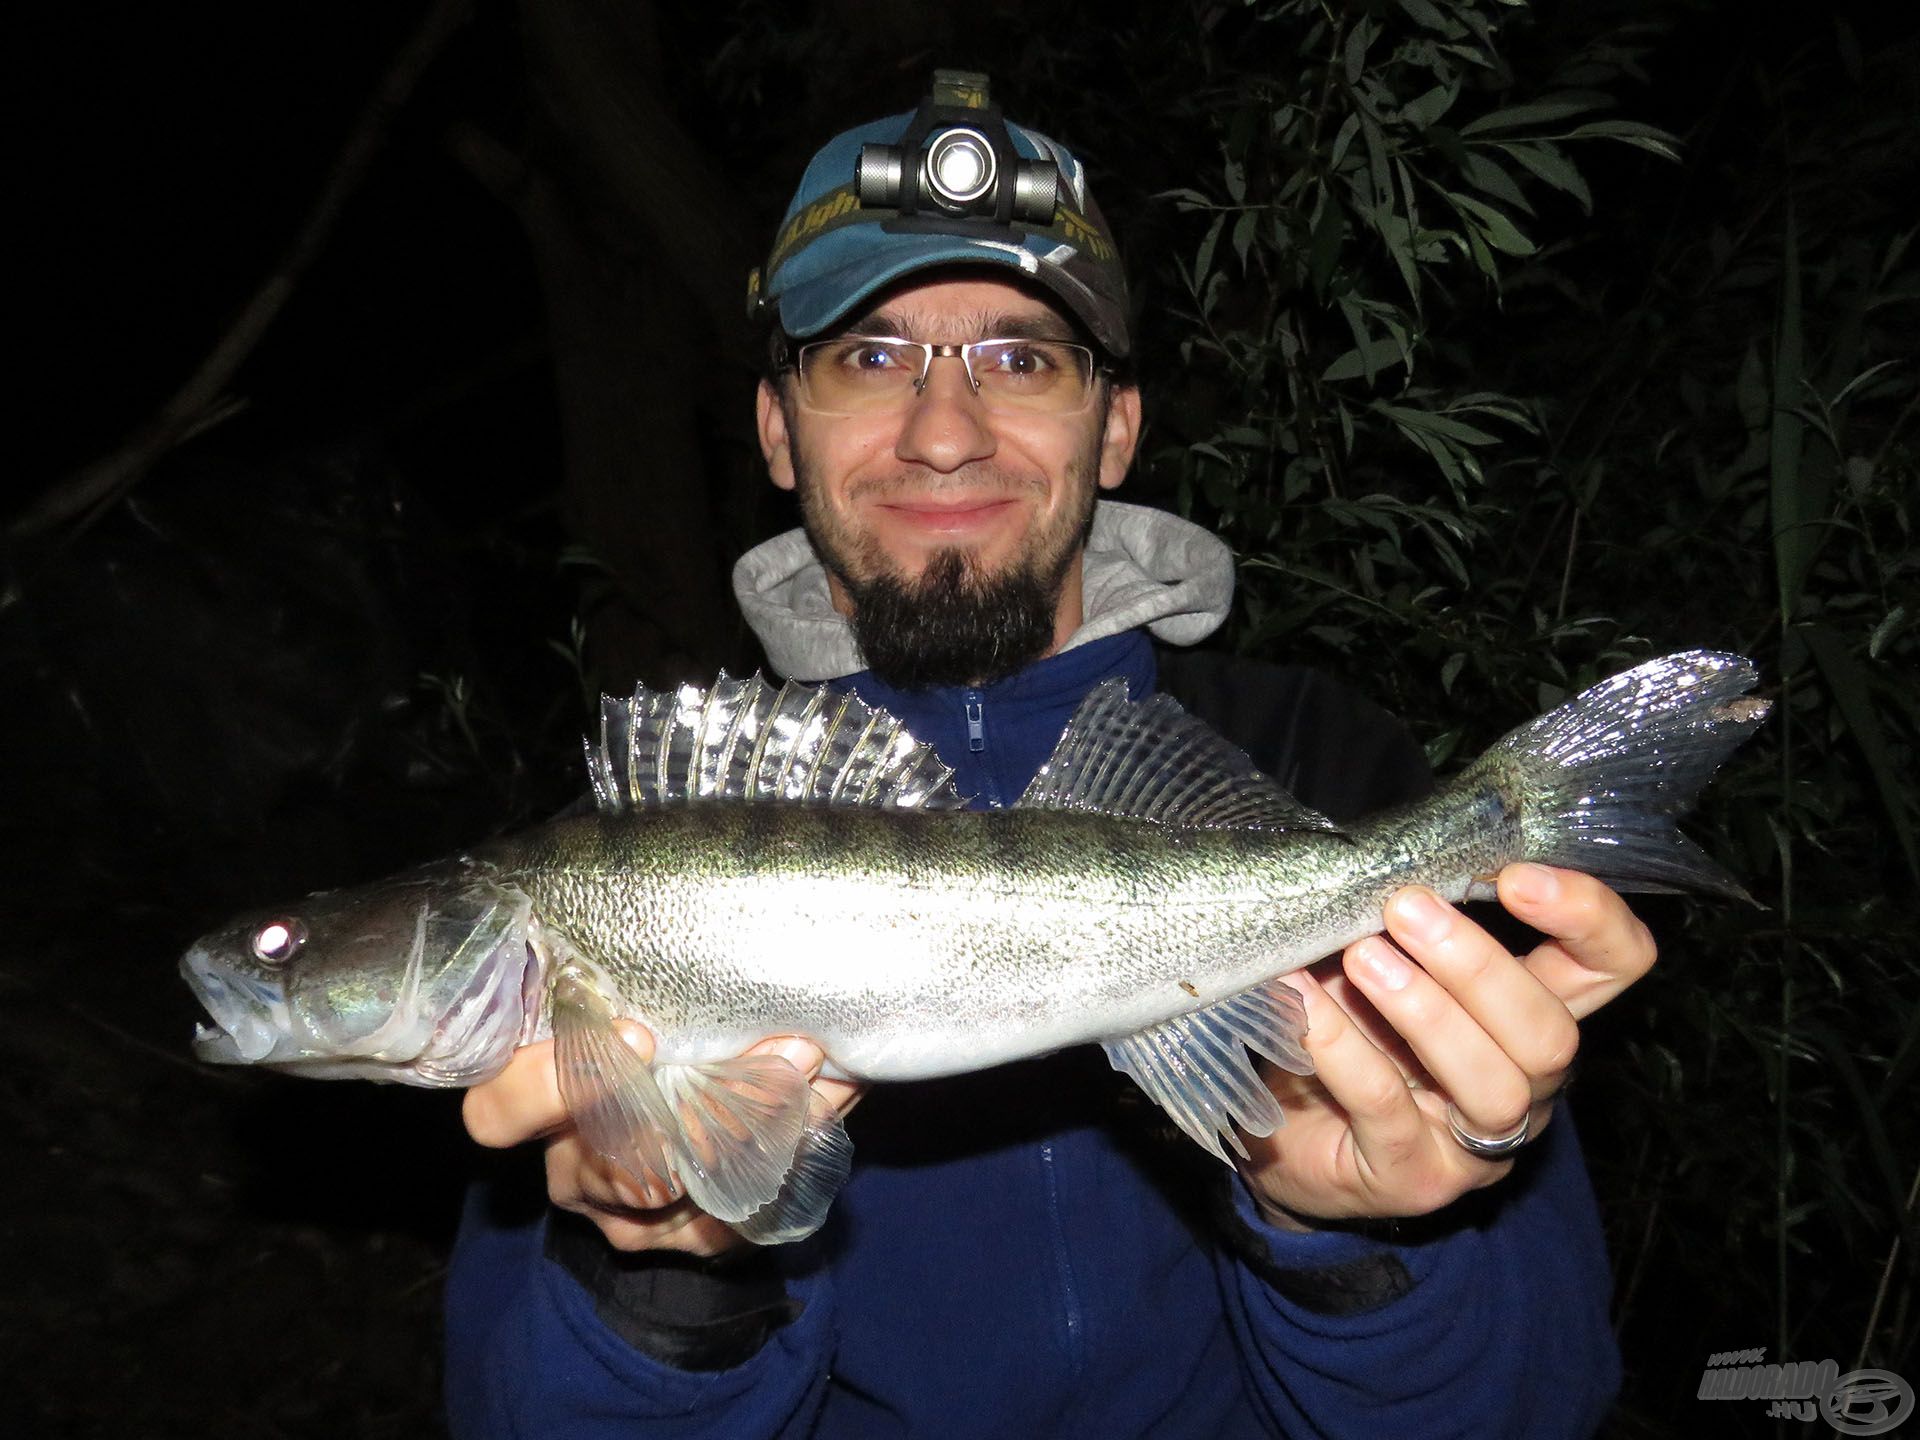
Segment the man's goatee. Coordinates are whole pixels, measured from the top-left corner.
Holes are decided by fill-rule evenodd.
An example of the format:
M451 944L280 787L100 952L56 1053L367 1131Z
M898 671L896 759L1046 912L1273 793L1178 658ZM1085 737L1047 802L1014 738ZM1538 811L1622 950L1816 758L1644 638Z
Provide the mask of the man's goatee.
M852 628L867 666L884 682L907 690L989 683L1005 678L1049 652L1054 640L1056 609L1072 550L1041 573L1031 562L1010 566L997 575L983 575L970 553L950 548L930 557L918 578L908 580L889 570L860 581L844 574L840 578L853 604Z

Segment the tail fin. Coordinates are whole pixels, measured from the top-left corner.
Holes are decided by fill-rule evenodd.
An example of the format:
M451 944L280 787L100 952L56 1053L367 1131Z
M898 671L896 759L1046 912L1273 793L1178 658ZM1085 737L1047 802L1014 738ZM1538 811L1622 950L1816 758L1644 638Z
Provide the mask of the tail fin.
M1507 736L1469 768L1461 782L1496 785L1519 809L1524 857L1589 873L1619 889L1646 891L1702 890L1750 900L1733 878L1673 827L1720 765L1768 713L1771 702L1744 696L1758 681L1754 664L1738 655L1693 650L1652 660L1596 685Z

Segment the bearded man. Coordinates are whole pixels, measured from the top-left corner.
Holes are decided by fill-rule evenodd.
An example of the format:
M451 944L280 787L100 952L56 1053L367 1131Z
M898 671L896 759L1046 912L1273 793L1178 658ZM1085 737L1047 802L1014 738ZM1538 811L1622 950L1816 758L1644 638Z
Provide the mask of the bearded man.
M1605 1254L1577 1143L1554 1101L1578 1043L1577 1020L1631 985L1654 960L1649 935L1613 893L1584 875L1516 865L1499 877L1500 903L1548 938L1520 957L1428 889L1402 890L1388 905L1387 932L1291 979L1305 999L1313 1077L1265 1071L1288 1120L1229 1171L1181 1137L1090 1049L946 1080L882 1087L851 1118L856 1168L821 1232L795 1245L754 1248L680 1196L640 1187L571 1132L548 1046L530 1047L466 1102L470 1133L490 1147L545 1138L547 1205L516 1213L498 1186L475 1190L448 1289L448 1416L460 1436L889 1436L1586 1435L1598 1424L1617 1382ZM934 745L978 807L1013 803L1091 688L1118 675L1138 697L1162 684L1219 725L1298 798L1339 820L1416 796L1428 783L1421 754L1394 720L1322 676L1178 653L1222 623L1232 595L1232 556L1217 538L1174 517L1098 498L1125 478L1141 430L1123 280L1113 245L1072 153L987 107L984 84L946 76L923 108L836 136L809 165L753 299L771 334L755 419L772 482L797 494L805 527L756 548L735 567L735 590L776 671L851 688ZM768 1040L846 1114L860 1096L803 1036ZM652 1037L636 1024L626 1037L645 1057ZM988 171L1019 192L977 188Z

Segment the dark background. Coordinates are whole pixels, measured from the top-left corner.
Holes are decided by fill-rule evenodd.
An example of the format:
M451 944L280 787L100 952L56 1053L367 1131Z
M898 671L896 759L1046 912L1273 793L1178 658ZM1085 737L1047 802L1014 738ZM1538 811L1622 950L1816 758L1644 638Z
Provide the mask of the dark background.
M1149 363L1150 438L1186 440L1213 405L1172 358L1191 325L1167 277L1197 233L1164 192L1218 170L1217 140L1195 128L1228 64L1252 70L1237 6L1115 5L1095 30L1083 7L741 1L689 7L534 0L461 6L52 6L16 20L13 341L17 387L0 626L0 844L7 938L0 948L0 1371L31 1434L419 1435L437 1425L437 1285L462 1186L480 1163L458 1128L456 1096L207 1070L189 1060L193 1007L172 967L189 938L241 905L374 876L552 811L578 790L576 739L593 693L758 663L724 588L732 557L793 520L753 451L744 284L811 149L839 127L914 104L936 63L989 69L1011 114L1080 146L1125 246ZM1868 128L1912 116L1913 27L1867 7L1616 1L1518 28L1504 50L1521 89L1604 23L1647 25L1633 114L1689 140L1686 164L1665 167L1626 147L1582 157L1597 213L1542 202L1541 226L1570 240L1555 284L1464 308L1448 340L1461 367L1550 389L1588 364L1555 330L1626 305L1675 333L1700 333L1702 292L1682 296L1682 255L1747 206L1769 126L1837 124L1835 165ZM1721 1187L1775 1188L1780 1091L1756 1081L1747 1163L1689 1182L1683 1133L1670 1189L1647 1201L1642 1130L1598 1104L1590 1141L1634 1308L1622 1433L1684 1434L1759 1420L1691 1398L1706 1351L1781 1341L1771 1311L1758 1326L1673 1257L1705 1245ZM1741 1241L1743 1297L1846 1264L1847 1306L1796 1310L1785 1343L1848 1367L1899 1204L1815 1189L1803 1203L1860 1211L1858 1226ZM1779 645L1739 616L1623 602L1625 632L1663 644ZM1242 620L1238 642L1327 665L1404 708L1410 695L1353 647L1318 631L1294 645ZM1880 244L1912 221L1912 173L1867 170L1848 224ZM287 297L190 406L165 409L276 272ZM1859 1054L1866 1087L1910 1081L1911 975L1891 977L1905 1030ZM1128 497L1210 510L1190 471L1151 446ZM1643 1078L1673 1038L1608 1018L1593 1046ZM1705 330L1770 347L1768 302L1729 308ZM1844 86L1849 44L1908 88ZM368 104L410 44L418 58L388 114ZM1915 1319L1899 1309L1873 1354L1898 1369ZM1854 911L1909 925L1870 872ZM1896 1307L1912 1294L1912 1245L1888 1265ZM1412 718L1424 739L1444 736L1443 701ZM1687 913L1654 905L1655 922L1697 940ZM1731 360L1679 367L1731 388ZM1910 1129L1881 1139L1904 1178Z

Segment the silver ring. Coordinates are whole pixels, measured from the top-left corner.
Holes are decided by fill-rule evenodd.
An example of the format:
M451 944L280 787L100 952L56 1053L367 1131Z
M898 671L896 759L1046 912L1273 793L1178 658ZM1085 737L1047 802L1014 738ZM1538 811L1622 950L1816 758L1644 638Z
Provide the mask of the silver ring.
M1530 1140L1531 1110L1523 1119L1519 1126L1508 1134L1496 1137L1484 1137L1467 1130L1455 1106L1449 1102L1445 1112L1447 1124L1453 1138L1466 1152L1484 1160L1499 1160L1511 1156Z

